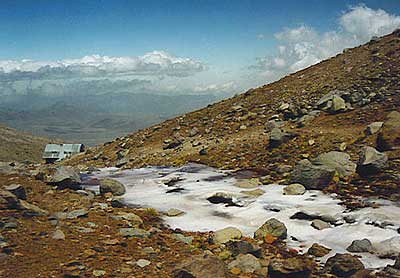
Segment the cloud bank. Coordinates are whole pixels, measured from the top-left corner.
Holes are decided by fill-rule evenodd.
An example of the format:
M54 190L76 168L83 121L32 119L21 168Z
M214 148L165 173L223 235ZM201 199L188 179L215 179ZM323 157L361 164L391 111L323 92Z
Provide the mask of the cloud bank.
M305 68L340 53L343 49L356 46L364 43L368 41L374 36L382 36L390 33L400 27L400 16L391 15L381 9L375 10L369 8L364 5L360 5L352 8L339 18L337 30L321 33L317 32L314 28L305 25L291 29L286 29L282 32L275 34L275 37L278 41L276 55L262 57L258 58L255 64L250 66L250 69L256 70L262 77L265 82L265 79L272 81L285 75Z
M187 77L206 70L206 65L193 59L178 57L163 51L153 51L137 57L114 57L95 55L88 56L78 59L68 59L57 61L10 60L0 60L0 81L37 80L60 79L93 77L98 78L130 76L140 76L163 77L167 76L176 77Z

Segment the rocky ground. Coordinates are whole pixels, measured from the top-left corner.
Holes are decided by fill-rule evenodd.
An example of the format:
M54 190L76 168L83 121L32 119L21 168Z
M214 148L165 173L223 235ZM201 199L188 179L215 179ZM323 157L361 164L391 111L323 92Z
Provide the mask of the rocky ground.
M369 146L385 152L388 157L387 167L382 167L382 171L366 178L359 175L353 175L349 178L334 180L325 189L349 197L354 195L390 197L397 198L398 172L400 168L400 150L396 147L379 146L378 138L382 132L376 127L386 120L390 112L398 110L400 106L400 31L394 33L356 48L346 50L342 54L286 77L276 82L247 92L232 98L140 131L89 150L84 154L76 157L66 163L85 169L89 166L104 167L115 166L123 168L141 167L147 165L182 165L189 161L197 162L223 169L251 169L259 172L259 176L266 182L290 183L290 173L303 158L311 160L321 154L333 151L341 151L350 155L350 160L355 163L359 161L364 147ZM385 136L391 136L391 145L398 141L398 117L394 118L395 126L384 128ZM368 127L371 123L375 126L371 131Z
M254 239L243 237L239 230L231 228L209 233L186 232L165 227L157 211L150 209L128 208L117 197L126 191L123 186L114 181L102 181L99 195L87 190L82 190L76 170L85 171L114 166L124 169L153 165L182 165L190 161L202 163L221 169L236 170L242 178L256 178L257 183L266 184L274 182L285 185L286 194L303 194L305 190L315 189L336 194L348 208L354 210L367 206L379 206L372 201L366 202L359 197L379 197L399 202L400 166L400 30L353 49L275 82L218 103L91 149L63 163L76 167L48 167L18 164L0 164L0 241L2 252L0 258L0 274L6 277L254 277L400 277L400 259L380 271L365 270L356 252L370 252L370 244L363 239L353 242L346 254L336 254L323 265L317 261L328 251L329 246L314 245L304 256L286 247L286 226L275 218L268 219L257 231ZM314 219L313 224L316 229L324 229L327 224L323 219ZM397 252L389 256L396 260Z

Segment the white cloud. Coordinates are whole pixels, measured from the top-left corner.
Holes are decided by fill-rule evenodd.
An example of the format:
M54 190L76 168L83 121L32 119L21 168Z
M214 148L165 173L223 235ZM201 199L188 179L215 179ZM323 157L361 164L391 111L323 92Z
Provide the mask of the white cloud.
M362 5L351 8L348 12L343 14L339 19L339 24L336 30L323 33L319 33L311 27L305 25L291 29L287 29L275 35L278 43L276 55L258 58L256 64L251 66L250 68L257 70L262 77L266 78L270 81L275 80L289 73L294 72L307 67L339 53L345 48L353 47L366 42L374 36L380 36L385 35L400 27L400 16L391 15L382 10L374 10Z
M24 79L67 79L73 77L112 77L128 75L154 76L161 77L165 76L184 77L206 70L206 66L201 62L188 58L178 57L163 51L153 51L137 57L114 57L95 55L86 56L78 59L68 59L57 61L10 60L0 60L0 80L9 81L14 81Z
M234 93L238 90L238 86L235 82L231 81L229 82L228 82L220 84L209 84L201 86L196 86L192 89L196 93L221 93L226 94L224 93L229 93L233 94Z

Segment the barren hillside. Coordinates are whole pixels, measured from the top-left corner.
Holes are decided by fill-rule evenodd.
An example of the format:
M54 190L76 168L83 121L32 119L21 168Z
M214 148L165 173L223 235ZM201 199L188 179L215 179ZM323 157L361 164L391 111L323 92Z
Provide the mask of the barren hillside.
M209 106L205 108L167 121L159 125L148 128L99 147L88 150L84 155L76 157L68 163L76 165L115 166L127 168L148 165L181 165L188 161L194 161L225 169L256 169L270 181L280 181L286 178L276 169L280 166L287 165L293 167L300 159L313 157L325 152L345 149L353 161L357 162L362 147L367 145L376 146L376 134L367 137L365 130L368 124L377 121L383 121L390 111L400 109L400 30L389 35L352 49L347 49L337 56L285 77L278 81L246 92L237 96ZM378 194L394 188L399 181L391 173L400 167L399 150L389 151L391 170L375 179L368 180L388 186L372 189L350 185L351 189L367 194ZM317 103L320 98L339 89L348 103L346 109L333 113L318 110ZM271 129L276 126L276 122L281 123L284 131L292 135L289 141L275 148L268 148ZM353 181L357 184L364 184L361 182Z

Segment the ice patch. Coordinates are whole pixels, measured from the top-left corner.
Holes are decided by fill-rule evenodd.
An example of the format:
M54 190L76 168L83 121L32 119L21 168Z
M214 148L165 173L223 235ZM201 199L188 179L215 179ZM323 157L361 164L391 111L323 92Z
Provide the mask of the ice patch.
M373 245L394 237L400 236L397 231L400 225L400 207L393 203L381 200L381 207L375 209L367 208L352 212L348 212L340 205L338 200L319 191L308 191L303 195L298 196L282 195L283 186L275 184L259 186L266 193L258 197L249 196L242 193L245 189L235 186L237 180L226 172L220 171L203 165L191 164L179 168L167 167L150 167L128 170L120 170L116 168L106 168L88 175L88 179L105 177L114 178L126 186L127 192L123 197L124 201L129 204L145 207L153 207L160 211L165 212L172 208L184 211L184 215L176 217L164 217L165 222L173 228L178 228L191 231L212 231L231 226L237 227L246 235L250 236L267 220L273 217L285 223L288 230L288 246L306 252L311 245L316 242L332 249L331 253L326 256L322 261L336 253L349 253L345 250L353 240L367 238L371 241ZM330 228L319 231L311 227L311 221L290 219L291 216L300 211L327 218L336 223ZM378 268L394 262L391 260L378 258L373 254L361 253L363 262L367 268ZM233 202L241 206L225 206L225 204L212 204L206 199L219 192L224 192L232 197ZM170 186L163 183L174 178L183 179ZM346 223L343 219L344 215L354 219L355 223Z

